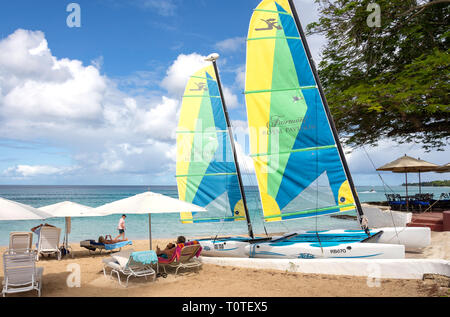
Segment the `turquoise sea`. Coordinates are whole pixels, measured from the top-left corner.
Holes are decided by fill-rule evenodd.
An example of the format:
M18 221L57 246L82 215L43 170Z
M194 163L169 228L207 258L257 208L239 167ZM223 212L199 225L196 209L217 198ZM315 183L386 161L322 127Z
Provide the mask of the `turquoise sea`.
M67 200L93 207L144 192L148 190L177 198L177 186L22 186L0 185L0 197L30 205L37 208ZM256 187L246 187L245 189L255 234L262 233L266 231L270 233L301 230L350 229L359 229L358 222L351 220L344 220L326 216L281 222L263 223L258 191ZM246 222L222 223L181 224L178 214L153 214L152 219L152 238L169 238L183 235L187 237L223 235L246 234L247 230ZM112 215L102 217L72 218L72 231L69 237L71 244L87 239L96 239L101 235L111 234L114 238L117 234L117 225L120 215ZM148 239L148 215L136 215L128 214L126 220L126 236L130 239ZM43 222L37 221L0 221L0 246L8 245L9 231L26 231ZM385 201L385 188L378 186L358 186L357 191L362 202L379 201ZM442 192L450 192L450 187L422 187L422 192L433 193L437 199ZM64 218L52 218L44 221L64 229ZM405 194L405 188L401 186L391 186L386 193L394 193ZM407 187L410 194L418 193L418 187ZM356 214L352 212L348 214Z

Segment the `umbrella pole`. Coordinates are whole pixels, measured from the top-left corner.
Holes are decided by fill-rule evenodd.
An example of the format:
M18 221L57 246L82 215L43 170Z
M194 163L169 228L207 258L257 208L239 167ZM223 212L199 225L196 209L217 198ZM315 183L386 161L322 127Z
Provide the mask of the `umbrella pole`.
M149 220L149 242L150 250L152 250L152 242L151 227L151 215L149 212L148 216Z
M65 239L63 244L65 249L67 249L68 245L68 217L65 217Z
M406 206L408 212L409 210L409 206L408 191L408 185L407 176L407 172L405 173L406 185Z
M419 169L419 194L421 194L421 174Z

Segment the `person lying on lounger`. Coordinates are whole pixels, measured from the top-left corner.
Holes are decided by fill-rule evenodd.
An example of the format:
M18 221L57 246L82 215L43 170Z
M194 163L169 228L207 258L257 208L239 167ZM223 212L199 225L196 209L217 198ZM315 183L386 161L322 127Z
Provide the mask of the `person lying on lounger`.
M105 237L101 236L98 239L98 243L108 244L112 244L125 241L128 241L128 239L122 239L124 240L118 239L113 239L112 240L111 235L106 235ZM109 240L108 238L109 236Z
M166 246L166 248L162 250L157 245L156 252L157 256L169 259L171 258L176 248L176 245L180 243L185 243L186 240L184 236L179 236L177 239L176 244L172 243L168 243Z

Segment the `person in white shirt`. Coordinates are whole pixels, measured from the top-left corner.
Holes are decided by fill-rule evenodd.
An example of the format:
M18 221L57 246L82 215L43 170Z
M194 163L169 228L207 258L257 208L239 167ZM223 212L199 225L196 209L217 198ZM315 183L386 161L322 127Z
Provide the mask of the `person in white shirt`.
M119 235L114 239L116 240L120 237L122 237L122 240L125 240L125 220L126 216L127 215L123 214L119 221L118 226Z

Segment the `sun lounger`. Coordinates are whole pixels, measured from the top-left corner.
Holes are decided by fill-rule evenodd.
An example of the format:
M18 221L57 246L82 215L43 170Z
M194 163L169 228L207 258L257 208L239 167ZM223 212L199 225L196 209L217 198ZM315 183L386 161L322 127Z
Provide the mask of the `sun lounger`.
M32 249L32 245L33 233L31 232L12 232L10 233L9 246L9 250L17 252L18 251L29 251Z
M175 251L170 259L166 259L161 257L158 258L159 265L163 268L165 273L167 274L166 269L167 266L175 268L175 276L180 268L198 268L201 266L201 262L196 259L201 253L202 248L198 241L191 241L186 243L177 245Z
M100 255L102 252L102 250L106 250L111 251L118 249L119 249L119 252L123 246L124 247L128 245L132 245L132 241L131 240L123 241L111 244L100 243L95 241L96 240L85 240L80 242L80 246L89 250L89 252L95 252L98 248L100 251Z
M41 293L41 283L43 271L43 267L35 267L35 252L18 253L9 251L7 251L3 254L4 276L2 294L4 298L7 293L15 293L24 292L32 290L37 290L40 297Z
M43 226L40 230L39 235L39 240L37 245L37 249L36 260L39 261L40 254L56 254L58 259L61 260L61 252L59 248L59 245L61 229L60 228Z
M155 251L148 251L134 252L134 250L125 250L117 253L108 258L102 260L104 276L106 277L106 273L107 269L110 269L110 279L113 273L117 274L119 285L127 287L129 280L132 277L142 277L153 276L153 282L156 277L156 273L152 266L153 265L158 265L158 260ZM120 278L120 273L127 277L125 286L123 285Z

